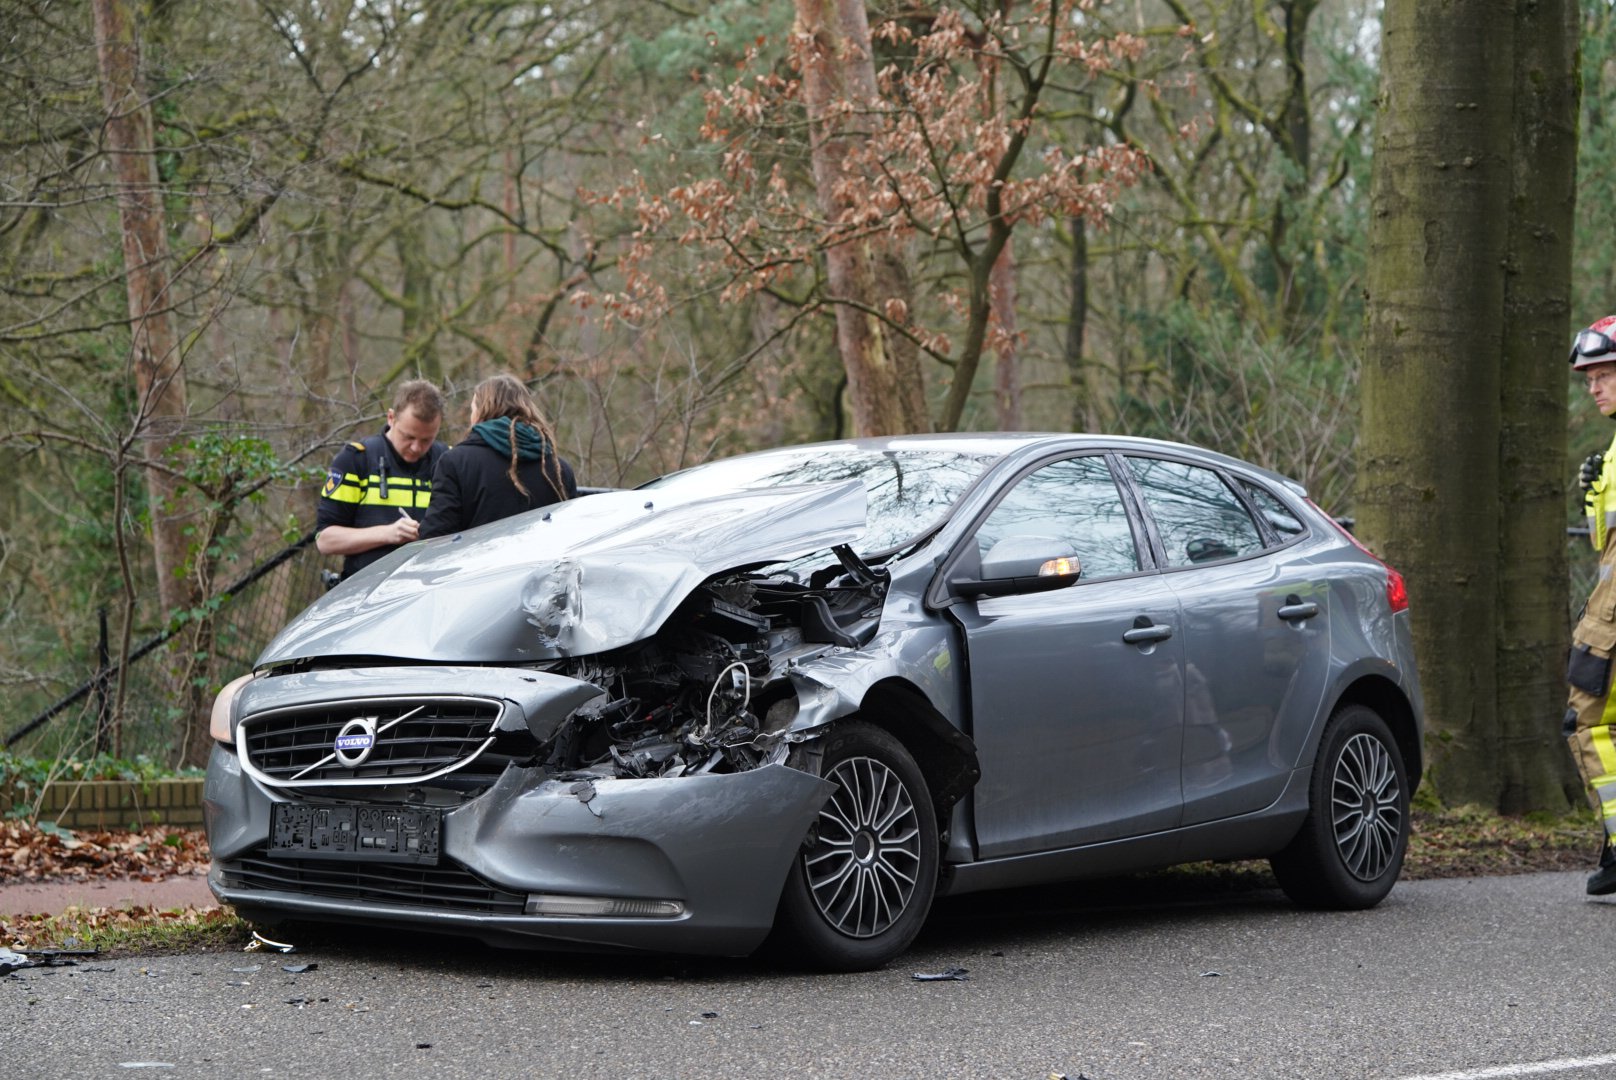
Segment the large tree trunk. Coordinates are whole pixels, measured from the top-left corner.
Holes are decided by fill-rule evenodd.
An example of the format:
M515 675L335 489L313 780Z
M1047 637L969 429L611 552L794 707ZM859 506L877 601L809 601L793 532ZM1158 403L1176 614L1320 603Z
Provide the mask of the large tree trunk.
M125 0L92 0L99 72L106 117L104 138L115 175L131 336L132 366L140 413L137 429L149 458L157 459L178 442L187 412L185 380L173 325L165 212L156 172L152 116L144 91L132 4ZM147 478L158 594L165 618L195 606L194 583L185 572L189 554L180 513L180 487L170 474L149 468Z
M1577 144L1579 11L1576 0L1538 0L1517 5L1515 24L1516 60L1508 273L1505 286L1501 400L1498 703L1501 748L1495 759L1501 771L1498 807L1508 814L1581 802L1580 783L1556 733L1566 694L1563 658L1568 644L1565 590L1568 574L1564 518L1567 382L1561 358L1569 322Z
M1531 94L1517 111L1516 76L1524 50L1563 67L1546 75L1553 82L1570 78L1569 53L1528 39L1563 22L1558 15L1518 34L1514 4L1493 0L1454 0L1443 6L1417 0L1388 0L1383 17L1383 84L1374 158L1357 514L1361 536L1406 574L1430 724L1431 778L1443 801L1525 809L1524 792L1544 785L1523 780L1558 753L1557 720L1543 676L1565 630L1544 630L1564 585L1551 566L1563 556L1563 510L1539 489L1557 487L1564 441L1536 411L1564 394L1565 373L1554 362L1565 333L1566 254L1546 251L1568 241L1570 157L1549 129L1569 123L1572 112L1547 123L1532 119ZM1529 457L1544 463L1514 478L1501 498L1500 474ZM1530 132L1554 145L1542 159L1515 141ZM1531 191L1553 204L1515 210L1515 198ZM1501 719L1501 686L1527 674L1535 689L1509 688ZM1566 110L1564 99L1545 89L1538 109ZM1533 280L1506 282L1506 267L1530 270ZM1558 234L1558 243L1532 233L1545 227Z
M872 435L927 431L930 425L924 410L917 351L901 346L884 316L900 322L907 319L913 300L901 253L892 250L895 241L883 235L866 235L830 246L826 253L830 293L836 302L837 342L849 380L849 393L856 435ZM812 166L819 205L828 221L844 221L852 207L849 149L865 136L858 129L858 107L875 102L878 98L868 22L863 0L797 0L795 33L804 44L802 68L804 96L810 121Z
M1409 583L1412 622L1432 731L1432 778L1448 802L1492 801L1497 740L1496 673L1498 544L1497 498L1504 257L1508 239L1514 31L1511 5L1491 0L1457 0L1442 7L1423 0L1388 0L1383 13L1381 103L1372 171L1368 326L1362 380L1362 420L1357 515L1362 538L1404 572Z

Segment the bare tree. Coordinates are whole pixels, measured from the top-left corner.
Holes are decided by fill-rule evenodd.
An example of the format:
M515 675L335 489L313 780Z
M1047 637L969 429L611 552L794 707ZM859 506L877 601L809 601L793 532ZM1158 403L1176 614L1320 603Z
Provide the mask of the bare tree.
M720 168L657 191L642 176L615 189L609 201L633 211L641 228L622 260L625 288L605 301L626 318L643 321L671 304L666 275L647 271L673 244L701 250L705 285L732 302L764 291L805 311L834 310L859 423L889 423L882 410L899 404L868 399L871 356L902 373L900 341L948 373L933 427L949 431L960 425L986 350L1000 330L1015 342L1014 313L994 314L995 273L1013 233L1075 214L1101 222L1119 191L1136 181L1143 157L1123 145L1070 146L1049 123L1046 96L1078 94L1100 73L1143 51L1143 41L1124 33L1098 38L1062 2L1024 5L970 2L907 11L862 35L862 4L838 0L838 4L804 3L781 70L759 73L764 54L753 48L741 76L709 90L703 138L722 150ZM925 295L904 285L901 257L909 252L926 281ZM924 429L905 405L907 430ZM912 393L917 379L904 379L898 394ZM888 50L877 71L872 49ZM815 276L822 260L828 281Z
M160 462L178 446L187 412L186 387L181 353L173 322L166 215L156 173L156 149L150 105L146 96L133 5L127 0L92 0L107 152L115 174L130 331L130 365L138 401L134 430L141 439L150 462L146 470L157 587L163 612L170 617L195 605L195 579L186 571L190 556L182 511L182 487L173 469Z

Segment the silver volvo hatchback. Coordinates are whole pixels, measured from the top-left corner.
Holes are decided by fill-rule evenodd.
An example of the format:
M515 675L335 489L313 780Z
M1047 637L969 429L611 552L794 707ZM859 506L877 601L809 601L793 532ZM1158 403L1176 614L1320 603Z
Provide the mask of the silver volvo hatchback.
M793 962L839 971L878 967L908 947L937 895L1110 875L1198 860L1267 857L1287 894L1306 907L1365 908L1382 900L1398 876L1409 833L1408 801L1421 773L1423 716L1402 580L1312 504L1297 483L1235 459L1184 445L1116 436L989 434L854 440L743 455L400 549L339 586L295 619L216 701L205 799L213 892L251 918L410 926L538 947L746 954L767 943Z

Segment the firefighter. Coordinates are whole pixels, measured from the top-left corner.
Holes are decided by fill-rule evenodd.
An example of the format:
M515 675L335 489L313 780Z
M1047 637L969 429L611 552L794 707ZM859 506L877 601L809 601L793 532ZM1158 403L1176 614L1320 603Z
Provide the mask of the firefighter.
M399 386L382 433L347 443L335 456L318 500L316 548L324 555L344 555L343 579L399 547L416 539L430 500L433 471L447 447L436 439L444 413L444 399L434 383L413 379Z
M1591 540L1600 557L1597 581L1574 631L1567 676L1571 688L1564 727L1574 758L1603 826L1604 840L1598 867L1588 879L1586 892L1592 896L1616 893L1616 747L1611 735L1616 709L1611 693L1611 658L1616 652L1616 544L1610 537L1616 529L1616 442L1614 438L1608 450L1591 454L1579 470ZM1582 376L1601 414L1616 418L1616 320L1616 315L1599 320L1577 334L1571 349L1570 364Z

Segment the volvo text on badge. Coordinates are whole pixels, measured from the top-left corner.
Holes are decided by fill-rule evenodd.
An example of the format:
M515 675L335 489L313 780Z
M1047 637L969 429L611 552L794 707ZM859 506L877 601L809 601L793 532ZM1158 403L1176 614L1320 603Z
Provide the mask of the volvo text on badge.
M347 722L341 729L334 742L334 751L338 762L345 767L355 768L361 765L368 759L375 747L377 737L376 733L378 717L357 717Z

